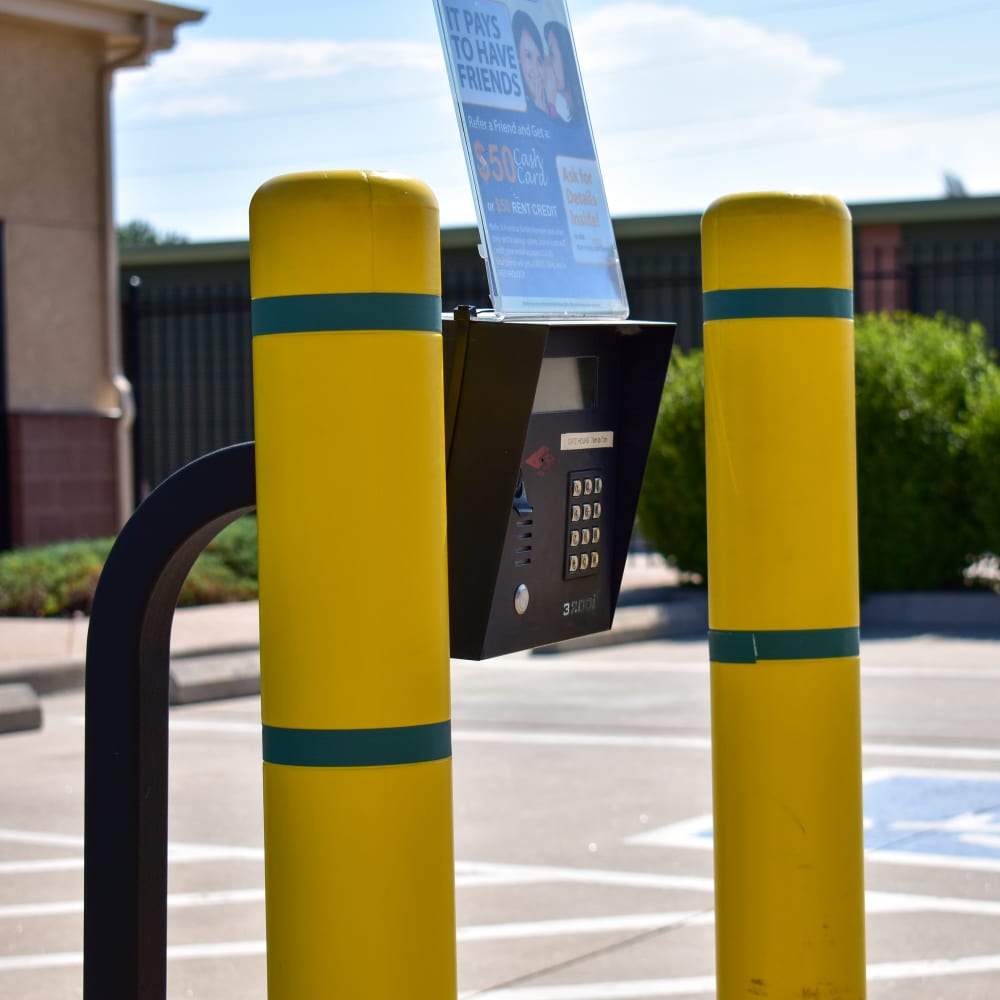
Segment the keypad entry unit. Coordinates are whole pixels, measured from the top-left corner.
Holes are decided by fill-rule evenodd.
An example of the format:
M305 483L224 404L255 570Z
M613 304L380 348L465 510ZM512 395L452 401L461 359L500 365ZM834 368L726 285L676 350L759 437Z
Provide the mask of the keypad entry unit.
M612 577L616 470L620 443L621 362L615 351L614 331L580 326L550 330L525 437L490 617L499 650L501 640L522 646L544 644L610 627L613 613Z
M604 488L605 476L602 467L570 472L568 476L568 488L566 526L566 550L564 562L564 579L568 580L597 574L607 551L601 543L604 532L605 493Z
M564 320L513 322L477 315L461 307L443 321L448 495L449 611L452 656L459 659L481 659L573 639L611 627L674 332L673 324L630 321L599 322Z

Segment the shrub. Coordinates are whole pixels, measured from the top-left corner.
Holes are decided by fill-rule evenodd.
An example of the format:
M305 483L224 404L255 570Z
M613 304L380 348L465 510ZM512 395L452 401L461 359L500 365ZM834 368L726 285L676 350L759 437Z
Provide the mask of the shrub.
M76 611L89 612L99 576L112 543L110 538L80 542L70 542L0 553L0 614L9 615L44 616L71 614Z
M983 530L982 549L994 555L1000 555L1000 369L995 368L981 381L969 429L969 493L973 515Z
M183 586L178 602L178 606L186 606L219 603L253 599L257 597L257 530L256 517L249 514L223 529L206 547L196 561Z
M977 555L1000 549L1000 409L1000 372L985 347L982 328L941 316L932 319L906 314L859 316L856 326L856 363L861 587L864 591L927 589L959 585L963 568ZM675 566L701 574L707 573L704 494L703 354L699 350L671 361L638 513L642 534Z
M705 577L707 573L704 389L703 353L698 349L685 354L675 350L671 359L638 507L638 522L642 534L673 565L684 571Z
M941 316L932 319L918 316L877 314L860 318L856 330L856 356L861 582L864 590L926 589L958 585L963 569L986 544L982 526L971 509L969 483L972 465L970 422L981 387L995 369L984 346L983 329Z
M0 553L0 615L37 616L69 615L78 612L89 613L102 568L113 543L113 538L62 543ZM201 553L183 585L178 604L183 606L253 599L257 596L257 550L256 517L247 516L227 527Z

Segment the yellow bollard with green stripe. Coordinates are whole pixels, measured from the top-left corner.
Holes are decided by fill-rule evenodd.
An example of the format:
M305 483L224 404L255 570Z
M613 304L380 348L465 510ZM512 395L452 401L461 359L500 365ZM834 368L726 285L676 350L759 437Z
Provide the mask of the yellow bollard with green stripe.
M259 557L268 995L273 1000L314 1000L318 997L436 1000L456 996L456 983L439 231L437 200L422 182L383 172L333 172L282 176L260 187L249 208Z
M830 197L764 193L724 197L707 208L702 224L705 342L706 440L718 998L758 996L779 1000L866 996L865 971L859 672L859 616L851 219L845 205Z

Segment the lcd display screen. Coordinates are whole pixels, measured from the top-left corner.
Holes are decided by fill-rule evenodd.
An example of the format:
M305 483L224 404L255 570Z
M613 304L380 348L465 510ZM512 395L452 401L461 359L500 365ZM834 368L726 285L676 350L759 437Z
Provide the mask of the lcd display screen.
M543 359L532 409L532 413L542 413L593 409L597 403L597 384L598 360L596 356L576 357L547 357Z

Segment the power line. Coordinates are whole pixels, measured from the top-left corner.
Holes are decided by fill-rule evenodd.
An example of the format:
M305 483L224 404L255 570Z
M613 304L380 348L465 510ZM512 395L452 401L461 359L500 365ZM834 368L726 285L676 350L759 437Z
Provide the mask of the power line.
M827 9L837 9L845 7L871 4L871 0L827 0L823 2L786 3L735 14L728 16L751 17L766 17L774 14L803 13Z
M998 12L996 0L980 2L901 19L865 24L856 24L849 28L808 36L797 34L810 46L827 41L863 35L872 35L891 30L899 30L940 20L952 21L961 16L969 16L987 11ZM719 50L710 50L671 59L671 66L689 66L707 62L719 56ZM744 43L732 45L726 48L724 54L730 56L735 53L755 51L759 44L758 39L747 39ZM645 74L659 69L658 64L651 64L644 69ZM755 27L752 22L746 21L751 27ZM781 34L796 34L789 31Z
M688 159L724 153L729 158L745 150L791 146L799 141L799 136L785 134L780 136L759 137L737 141L723 140L686 149L672 149L668 155L670 159ZM950 125L963 121L972 121L992 115L1000 118L1000 111L990 110L970 115L956 115L952 113L932 119L924 119L919 122L901 122L891 123L881 122L860 126L855 123L838 128L827 128L823 135L842 135L846 132L857 135L875 131L884 133L911 127L916 124L923 126ZM628 161L633 164L663 162L663 156L642 157L636 155L636 144L631 144L628 153ZM602 156L602 164L614 162L614 158Z
M659 127L645 126L638 128L615 128L602 132L602 136L636 136L639 142L644 134L701 124L720 125L734 121L749 124L792 118L814 112L816 108L802 109L798 108L751 114L732 110L718 115L703 115L674 121ZM922 100L954 96L1000 88L1000 77L987 80L940 87L894 92L887 94L857 96L837 103L823 106L823 110L835 111L841 108L854 108L894 103L917 99ZM141 178L176 176L190 174L222 172L232 168L228 166L207 167L203 165L187 164L166 170L132 171L122 174L126 178ZM337 106L319 105L296 112L295 116L304 116L336 110ZM252 117L246 120L259 120L271 117L290 117L286 114L277 113ZM413 152L421 154L439 149L438 145L415 148ZM893 123L882 121L878 127L894 127ZM954 111L949 111L948 121L954 120Z
M413 104L426 104L428 100L438 99L445 96L437 89L432 92L410 92L406 97L373 99L365 101L333 101L300 105L293 110L285 108L264 112L217 113L184 119L163 119L142 122L124 123L117 126L117 131L125 133L193 127L203 125L215 127L218 123L262 121L304 117L317 113L334 110L353 111L362 111L373 108L398 107Z
M873 95L859 95L831 103L750 113L738 110L731 110L718 114L701 115L672 121L661 127L644 126L636 128L612 128L601 133L605 135L640 134L646 131L659 131L663 128L678 128L701 124L717 125L735 122L751 124L790 118L816 113L817 111L834 112L844 109L858 109L913 100L926 100L1000 89L1000 77L989 81ZM985 113L993 112L994 108L988 108Z
M958 16L972 15L986 11L998 12L995 0L987 0L987 2L968 4L963 7L951 7L945 6L937 11L907 18L864 24L848 29L819 35L812 41L822 41L878 31L906 28L941 20L952 20Z
M307 116L315 112L340 109L362 111L374 107L402 107L425 101L435 95L410 93L401 97L308 105L293 111L286 110L260 113L206 115L195 120L124 123L116 127L122 133L191 127L198 124L212 125L218 122L241 122L273 120ZM890 30L896 30L946 19L952 21L957 17L977 14L986 11L997 11L996 0L979 1L965 6L946 8L925 14L873 23L855 25L847 29L818 35L806 40L812 43ZM743 19L781 13L804 12L820 9L834 9L866 3L871 0L826 0L826 2L794 4L781 4L738 15ZM690 65L710 60L715 53L708 52L673 60L671 65ZM756 43L749 43L736 49L752 50Z
M398 104L425 103L428 95L420 95L395 102L375 101L353 104L342 102L329 102L300 106L294 110L287 109L233 116L212 116L180 122L170 122L168 126L178 128L195 128L206 125L216 128L220 122L245 123L272 120L284 120L332 114L338 111L352 111ZM992 90L1000 87L1000 76L989 79L894 92L850 96L823 106L828 109L897 103L912 100L931 100ZM704 122L748 121L800 113L799 109L755 114L731 111L718 115L704 116L672 122L673 127ZM148 130L156 125L121 127L122 132Z
M134 180L170 177L244 173L248 171L262 171L278 168L284 169L297 158L290 157L280 161L274 159L250 163L243 159L237 167L231 164L208 166L204 164L186 164L168 170L128 171L118 174L118 178ZM668 155L670 159L688 159L724 153L728 156L736 155L745 150L773 147L785 147L800 140L794 135L781 135L739 140L725 139L700 144L691 148L672 148ZM845 131L858 135L873 131L888 132L914 126L952 125L958 122L972 122L993 115L1000 115L1000 111L988 110L959 116L952 112L935 118L904 122L879 122L860 126L855 123L825 130L826 135L842 135ZM663 157L658 155L644 158L635 154L641 147L643 134L651 133L654 129L646 129L615 131L611 135L637 134L639 138L627 144L627 159L633 163L663 162ZM440 155L441 150L439 145L411 148L410 152L416 156ZM614 162L615 158L606 155L607 143L602 141L602 164ZM795 114L810 115L809 109ZM669 129L663 128L668 133L665 141L669 142Z

